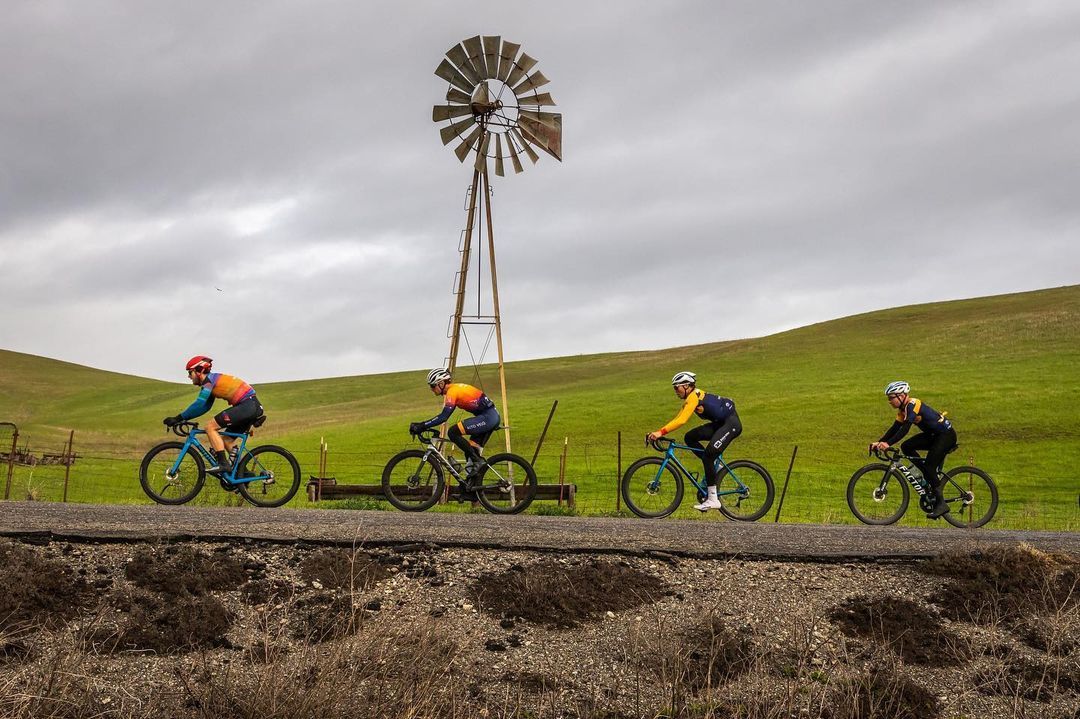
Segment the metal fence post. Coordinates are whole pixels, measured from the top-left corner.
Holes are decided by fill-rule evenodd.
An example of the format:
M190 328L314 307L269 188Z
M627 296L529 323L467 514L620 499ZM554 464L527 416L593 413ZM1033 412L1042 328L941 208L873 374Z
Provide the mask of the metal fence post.
M63 495L63 501L65 504L68 500L68 491L71 465L73 461L73 442L74 430L71 430L68 441L65 456L65 473Z
M11 449L9 454L4 495L4 500L8 500L10 496L13 474L15 456L19 434L16 424L4 422L0 424L5 425L10 425L13 429L13 436Z
M781 495L774 520L774 524L779 521L781 511L788 486L793 466L796 457L798 446L794 446L792 455L787 472Z

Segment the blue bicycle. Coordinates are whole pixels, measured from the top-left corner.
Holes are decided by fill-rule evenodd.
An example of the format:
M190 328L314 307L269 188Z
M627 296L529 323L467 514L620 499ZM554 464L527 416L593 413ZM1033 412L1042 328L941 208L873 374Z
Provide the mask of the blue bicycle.
M699 501L705 499L707 488L705 480L687 469L675 454L679 450L687 450L699 456L703 450L674 442L666 438L659 438L649 444L656 450L664 453L664 458L650 457L642 458L631 464L622 477L620 488L623 499L633 513L644 518L660 518L672 514L681 503L684 493L684 477L696 488ZM775 493L773 480L763 466L748 460L739 460L728 463L720 456L717 460L717 494L723 506L720 510L729 519L743 521L754 521L764 516L771 506Z
M185 441L168 441L154 447L145 455L140 468L140 483L147 495L157 503L169 505L181 505L193 499L203 487L207 473L207 463L216 464L214 456L197 438L206 432L199 429L197 423L182 422L171 429L179 437L186 437ZM294 496L300 486L300 468L294 456L282 447L271 445L263 445L247 450L246 445L252 430L243 433L222 431L221 436L237 439L232 454L234 460L231 472L218 477L223 489L238 492L248 501L258 506L275 507L283 505ZM255 421L252 428L261 426L266 415Z

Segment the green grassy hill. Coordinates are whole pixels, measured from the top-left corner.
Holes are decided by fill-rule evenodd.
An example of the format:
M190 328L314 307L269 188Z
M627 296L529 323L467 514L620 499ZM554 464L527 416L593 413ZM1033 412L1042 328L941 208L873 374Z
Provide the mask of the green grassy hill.
M579 509L589 512L614 511L617 473L617 433L622 432L622 467L646 453L639 438L674 416L680 406L667 382L677 369L697 371L702 388L735 398L745 430L728 455L761 460L781 484L795 444L799 447L783 518L802 521L852 521L842 497L848 476L866 461L864 445L880 436L893 417L880 391L892 378L908 379L916 396L949 413L958 430L961 447L946 466L973 460L997 479L1003 502L993 526L1080 529L1077 501L1080 479L1074 463L1080 456L1080 285L1025 293L897 308L821 323L767 337L653 351L552 358L507 365L514 450L530 457L553 400L560 403L537 465L542 481L555 481L565 440L568 479L580 485ZM159 419L186 406L194 396L193 387L138 378L0 350L0 421L16 422L31 452L58 451L72 428L79 459L72 471L70 497L77 501L144 501L135 476L139 457L164 436ZM328 473L346 482L376 482L385 459L408 444L407 422L435 415L440 405L423 384L423 370L401 373L270 384L256 387L271 419L256 440L282 443L296 452L306 474L315 474L321 437L330 447ZM17 470L12 496L58 497L64 474L60 467ZM498 401L498 384L491 366L472 378L464 369L456 378L482 384ZM220 501L221 492L204 492L205 501ZM12 440L0 430L0 448ZM243 367L220 367L244 376Z

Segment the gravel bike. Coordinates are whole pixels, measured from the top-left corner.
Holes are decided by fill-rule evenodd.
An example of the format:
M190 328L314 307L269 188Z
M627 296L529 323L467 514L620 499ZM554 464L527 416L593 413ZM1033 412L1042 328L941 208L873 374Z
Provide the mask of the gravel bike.
M888 525L897 522L908 508L912 488L919 497L919 507L926 512L931 511L935 502L934 491L912 459L920 459L904 455L897 449L891 447L885 450L872 450L872 454L885 463L871 463L857 470L849 481L847 489L847 502L855 517L865 524L876 525ZM998 506L998 490L992 478L983 470L970 466L959 466L939 475L938 480L944 482L943 495L951 510L943 516L945 520L956 527L981 527L991 520Z
M387 500L395 507L404 511L424 511L439 502L444 490L446 473L457 481L457 498L459 502L475 498L488 511L498 514L514 514L522 512L534 499L537 488L537 479L534 469L524 458L512 453L500 453L487 457L475 477L470 479L462 465L442 451L449 440L434 430L426 430L416 434L418 441L426 448L405 450L391 458L382 472L382 488Z
M140 483L147 495L157 503L171 505L181 505L193 499L203 487L207 473L207 462L212 466L218 462L212 453L197 438L206 433L193 422L183 422L171 428L172 432L186 441L166 441L150 449L142 461L139 472ZM221 436L238 439L231 454L233 460L231 472L218 477L223 489L237 491L248 501L258 506L275 507L283 505L294 496L300 486L300 468L294 456L282 447L271 445L262 445L248 450L246 446L252 430L243 433L220 431ZM265 414L253 423L252 429L261 426L265 420Z
M638 460L629 466L622 478L620 488L623 499L633 513L644 518L659 518L671 515L683 500L685 478L696 488L699 501L703 501L706 496L707 488L705 481L686 468L675 454L677 450L688 450L699 456L704 450L678 443L666 438L659 438L646 444L665 454L663 458L647 457ZM729 519L743 521L754 521L764 516L771 506L775 492L772 478L763 466L748 460L724 461L722 457L717 457L717 495L723 505L720 511Z

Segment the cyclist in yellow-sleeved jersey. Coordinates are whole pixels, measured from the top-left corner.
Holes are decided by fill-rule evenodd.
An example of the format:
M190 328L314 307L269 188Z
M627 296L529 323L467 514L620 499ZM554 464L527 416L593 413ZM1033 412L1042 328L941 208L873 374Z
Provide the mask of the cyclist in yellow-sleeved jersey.
M214 416L204 428L217 460L217 465L208 469L209 473L220 476L227 475L231 470L231 463L228 452L236 440L223 438L219 432L223 429L232 432L245 433L264 412L262 405L256 397L255 391L246 381L231 375L211 372L213 359L203 356L195 356L189 360L186 366L188 377L193 384L201 388L198 396L192 404L178 415L163 419L165 426L171 427L201 415L208 411L216 399L225 399L230 406ZM233 492L232 486L222 486Z
M495 405L482 390L464 383L451 383L451 373L446 368L437 368L430 371L427 377L427 383L434 394L444 397L444 405L440 414L426 421L410 423L410 434L415 434L442 424L448 420L457 407L472 413L474 416L463 420L449 428L446 437L462 450L466 458L466 477L471 480L479 471L482 466L481 451L493 431L499 427L500 417ZM464 435L472 435L468 440Z
M681 427L695 414L708 423L690 430L685 436L685 444L701 449L708 494L704 501L693 507L703 512L713 509L720 509L722 505L717 495L716 460L733 440L742 433L742 427L732 399L708 393L696 388L696 375L691 372L679 372L672 378L672 385L677 396L684 401L683 407L677 416L662 428L649 434L646 439L653 441ZM707 446L703 445L702 441L708 441Z

